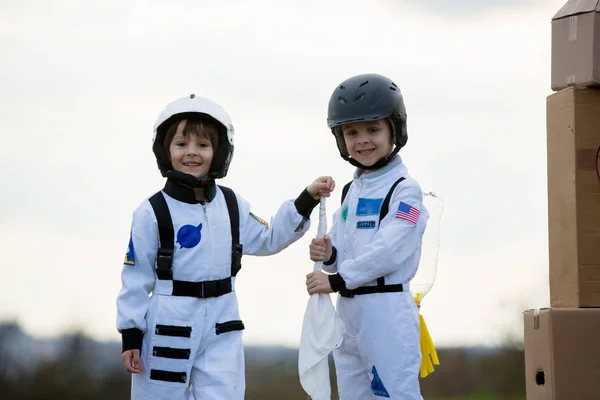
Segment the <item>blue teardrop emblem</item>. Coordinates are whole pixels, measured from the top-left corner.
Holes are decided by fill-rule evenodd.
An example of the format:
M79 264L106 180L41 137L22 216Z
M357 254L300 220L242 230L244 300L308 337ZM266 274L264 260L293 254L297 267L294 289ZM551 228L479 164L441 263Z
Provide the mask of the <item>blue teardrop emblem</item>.
M198 226L190 225L186 225L180 228L177 234L177 242L180 246L180 248L192 248L199 244L201 240L201 236L202 222Z

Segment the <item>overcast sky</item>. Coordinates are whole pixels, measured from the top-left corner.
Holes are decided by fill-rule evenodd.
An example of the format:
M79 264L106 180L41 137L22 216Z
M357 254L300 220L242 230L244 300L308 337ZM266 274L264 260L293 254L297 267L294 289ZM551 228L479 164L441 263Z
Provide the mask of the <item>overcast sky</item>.
M333 175L339 188L327 204L330 217L339 203L340 188L352 178L353 168L341 159L326 123L327 100L336 85L352 75L374 72L392 77L401 89L407 106L409 142L400 155L424 190L438 192L444 200L437 279L421 308L437 345L494 344L522 335L522 310L549 305L548 285L545 102L550 90L550 20L564 0L479 1L387 0L359 1L204 1L108 0L101 2L4 0L0 5L0 233L2 287L0 294L0 318L19 321L27 331L38 336L51 336L79 328L99 339L119 339L115 326L115 304L133 209L164 185L151 150L152 125L165 104L190 92L213 98L229 111L236 129L236 151L228 176L222 181L248 199L257 215L269 220L283 200L294 197L318 175ZM267 258L245 257L237 285L246 343L298 345L307 299L303 277L313 268L306 248L316 232L316 222L306 236L280 254Z

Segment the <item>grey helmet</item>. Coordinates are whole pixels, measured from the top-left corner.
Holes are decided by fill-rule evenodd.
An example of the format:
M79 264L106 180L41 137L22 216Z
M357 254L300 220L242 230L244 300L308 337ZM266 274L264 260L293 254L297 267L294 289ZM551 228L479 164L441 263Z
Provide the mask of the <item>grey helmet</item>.
M364 169L377 169L387 164L407 142L407 116L403 98L400 89L390 78L377 74L363 74L349 78L336 87L329 101L327 122L336 139L337 145L341 156L355 166ZM393 140L395 147L391 155L383 158L371 166L364 166L350 156L340 129L341 125L356 122L378 120L388 118L392 129Z

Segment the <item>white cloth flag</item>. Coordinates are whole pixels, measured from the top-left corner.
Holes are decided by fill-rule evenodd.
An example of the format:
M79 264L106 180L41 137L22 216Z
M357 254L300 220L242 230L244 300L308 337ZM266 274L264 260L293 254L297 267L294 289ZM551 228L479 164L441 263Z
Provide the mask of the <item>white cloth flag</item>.
M309 299L304 317L299 350L299 359L298 363L300 382L305 392L314 400L331 400L331 390L328 360L328 356L331 351L341 345L345 328L344 324L337 315L329 294L312 294ZM317 237L321 238L326 235L327 225L325 202L325 198L320 198L319 221L317 233ZM321 270L323 262L315 262L313 271Z

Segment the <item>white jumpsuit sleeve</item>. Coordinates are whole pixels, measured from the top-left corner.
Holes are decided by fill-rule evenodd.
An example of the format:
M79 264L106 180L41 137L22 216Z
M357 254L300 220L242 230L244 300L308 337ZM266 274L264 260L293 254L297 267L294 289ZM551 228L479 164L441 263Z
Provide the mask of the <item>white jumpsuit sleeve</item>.
M240 239L244 254L263 256L275 254L284 249L302 237L308 230L310 226L309 216L317 202L305 191L295 200L288 200L283 203L269 224L262 222L250 212L250 204L238 195L238 201L240 205L240 224L241 228Z
M406 261L413 256L415 251L420 249L422 237L427 220L427 213L421 213L422 207L422 192L418 186L400 185L395 191L390 202L388 213L382 221L370 244L354 259L344 260L338 270L342 271L341 276L344 280L347 289L355 289L369 282L377 279L403 267ZM420 212L416 223L397 217L397 211L402 201Z
M149 295L153 289L155 280L154 265L159 243L157 221L149 203L145 201L134 213L131 228L131 234L128 252L121 274L122 286L117 299L117 329L123 336L123 343L124 347L138 348L137 345L127 346L126 342L132 343L126 337L133 333L137 340L133 340L141 346L141 336L148 330L145 318L150 302Z

